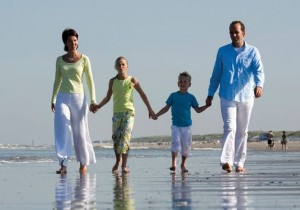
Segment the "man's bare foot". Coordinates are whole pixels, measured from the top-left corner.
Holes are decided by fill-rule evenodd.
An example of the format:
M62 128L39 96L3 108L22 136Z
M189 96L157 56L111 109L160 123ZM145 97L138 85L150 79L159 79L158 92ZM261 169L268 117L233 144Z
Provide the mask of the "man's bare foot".
M80 169L79 170L80 174L86 174L87 173L87 169L86 165L80 165Z
M237 173L241 173L245 172L245 168L238 166L237 168L236 166L236 171Z
M226 163L222 165L222 169L228 172L229 174L232 170L232 169L229 163Z

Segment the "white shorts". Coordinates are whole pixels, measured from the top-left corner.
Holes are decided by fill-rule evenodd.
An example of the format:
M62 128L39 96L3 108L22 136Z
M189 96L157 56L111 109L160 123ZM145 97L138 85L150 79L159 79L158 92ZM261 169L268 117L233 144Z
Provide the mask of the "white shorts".
M190 157L191 155L190 151L191 149L192 139L192 135L191 126L185 127L171 126L171 137L172 141L171 146L171 150L172 152L176 152L181 151L182 156L186 157Z

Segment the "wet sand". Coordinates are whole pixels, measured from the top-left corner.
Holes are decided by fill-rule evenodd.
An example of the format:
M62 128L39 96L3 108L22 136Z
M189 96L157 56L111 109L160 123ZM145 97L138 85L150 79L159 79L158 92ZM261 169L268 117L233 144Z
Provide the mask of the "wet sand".
M88 175L79 175L78 170L78 163L70 162L67 175L61 176L53 172L58 168L57 163L13 164L2 164L0 168L0 180L1 184L0 195L0 203L1 209L134 209L300 209L300 160L298 152L264 151L249 150L246 163L247 171L241 174L235 172L229 173L223 173L218 163L219 150L193 150L193 157L188 159L189 174L182 175L178 169L174 175L169 172L170 161L169 151L153 151L149 150L139 151L139 156L133 149L129 161L131 173L126 175L112 175L110 171L114 162L114 158L97 158L97 164L89 166ZM156 152L164 155L155 156ZM147 156L146 153L152 153L152 156Z

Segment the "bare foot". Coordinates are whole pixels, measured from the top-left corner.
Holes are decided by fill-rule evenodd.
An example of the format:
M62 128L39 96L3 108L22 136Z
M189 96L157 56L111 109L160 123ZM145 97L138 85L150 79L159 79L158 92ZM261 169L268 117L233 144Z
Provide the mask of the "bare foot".
M122 167L122 173L126 174L130 172L129 168L127 167Z
M174 165L169 168L171 171L176 171L176 166Z
M56 171L56 174L66 174L67 172L66 168L68 167L62 165L60 169Z
M232 169L229 163L226 163L222 165L222 169L228 172L229 174L232 170Z
M86 165L80 165L80 169L79 170L80 174L86 174L87 173L87 169Z
M184 165L181 165L181 168L182 174L188 173L188 171Z
M114 165L112 169L112 173L118 173L118 166L116 165Z
M238 166L236 169L237 174L238 173L242 173L245 172L245 168Z

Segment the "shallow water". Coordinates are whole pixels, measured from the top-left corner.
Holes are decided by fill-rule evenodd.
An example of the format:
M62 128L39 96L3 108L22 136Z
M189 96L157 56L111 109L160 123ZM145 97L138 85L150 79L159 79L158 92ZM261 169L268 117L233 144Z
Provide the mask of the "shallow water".
M68 174L64 176L56 175L54 172L58 167L53 149L42 149L16 149L12 150L4 149L0 150L0 180L1 184L0 195L0 203L1 209L300 209L300 158L297 152L248 151L248 158L246 162L247 172L242 174L232 173L223 173L219 165L219 150L201 150L193 151L193 156L188 159L187 165L190 173L182 176L179 170L174 174L170 174L169 168L171 161L170 152L166 150L132 150L129 159L130 175L112 175L110 171L114 161L113 151L108 149L96 150L97 164L89 166L89 173L81 177L78 172L78 165L75 161L71 161L68 168Z

